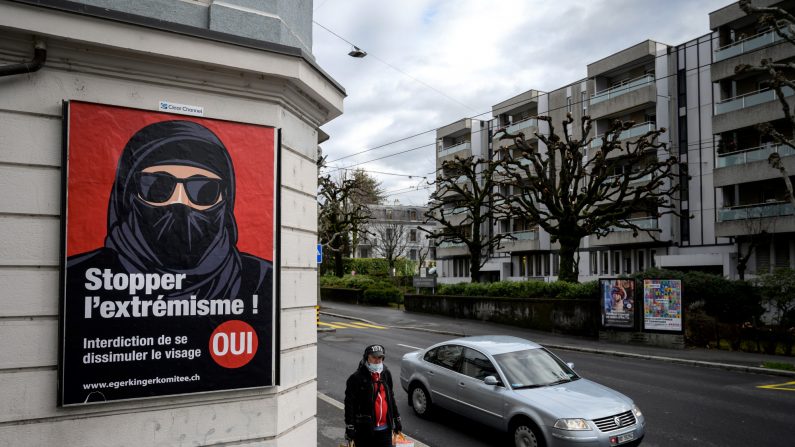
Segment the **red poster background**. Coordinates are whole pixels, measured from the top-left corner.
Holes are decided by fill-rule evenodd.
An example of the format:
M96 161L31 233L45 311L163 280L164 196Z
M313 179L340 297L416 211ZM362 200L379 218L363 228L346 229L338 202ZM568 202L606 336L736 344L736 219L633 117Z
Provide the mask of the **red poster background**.
M182 120L199 123L214 132L227 148L234 166L236 186L234 212L238 229L238 250L273 262L274 176L274 146L275 130L269 127L96 104L73 101L69 103L67 227L66 255L70 256L103 247L107 229L107 208L119 158L129 138L144 126L161 121Z

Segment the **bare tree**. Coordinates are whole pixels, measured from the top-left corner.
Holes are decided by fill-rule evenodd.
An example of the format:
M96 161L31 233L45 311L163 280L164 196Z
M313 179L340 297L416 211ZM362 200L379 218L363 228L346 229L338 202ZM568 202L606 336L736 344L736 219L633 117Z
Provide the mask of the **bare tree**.
M747 267L749 261L758 247L769 241L769 235L768 230L770 225L770 221L761 219L761 216L747 216L744 222L745 232L747 236L734 238L737 245L737 271L740 280L745 280L745 274Z
M514 159L509 152L502 160L507 172L513 191L508 202L514 214L522 215L540 226L551 236L551 241L560 243L560 259L559 280L578 282L579 271L575 257L582 239L589 235L605 236L613 229L631 230L635 236L644 231L657 241L660 230L631 220L632 213L641 213L656 219L665 214L677 214L674 198L680 186L675 181L677 160L657 138L665 129L649 131L634 141L623 143L619 140L621 132L632 127L634 122L614 121L611 127L601 138L601 146L587 160L585 155L594 138L590 137L592 122L589 116L582 117L580 139L574 138L569 132L573 119L569 113L563 124L563 137L557 136L551 118L545 116L537 117L549 124L549 135L534 134L548 148L542 152L529 144L522 133L510 134L503 130L502 139L512 139L522 156Z
M398 258L405 257L409 243L408 230L407 226L402 223L392 222L380 223L372 225L372 232L375 236L374 247L376 252L381 256L387 260L389 271L391 276L395 263Z
M510 234L492 234L488 225L493 221L510 217L510 209L505 206L505 198L496 190L501 183L498 163L475 156L444 161L437 173L436 181L431 183L437 185L430 198L431 206L425 214L426 222L435 222L439 225L433 230L418 226L419 231L426 232L430 238L435 240L437 247L444 243L463 244L467 247L470 261L470 275L472 282L478 282L481 268L488 259L488 253L499 246L502 239L511 238Z
M337 179L333 179L331 175L319 175L318 184L318 235L320 243L324 246L333 258L335 275L339 277L344 276L344 270L343 257L351 251L351 234L365 232L363 225L369 218L370 214L369 210L365 204L359 203L354 199L360 192L360 185L356 178L349 178L342 174ZM320 157L318 161L318 168L324 166L325 158Z
M757 126L762 134L770 136L775 143L786 146L795 151L795 143L792 139L792 133L795 128L795 117L787 100L784 89L788 89L789 93L795 92L795 63L791 61L783 62L776 62L771 59L762 59L759 66L741 64L734 68L736 73L756 73L765 75L767 79L762 83L762 87L770 87L776 92L776 96L781 104L789 135L777 130L769 123L763 123ZM779 7L760 7L752 5L750 0L741 0L738 5L748 15L759 15L758 24L773 29L777 36L795 47L795 16L783 8ZM795 206L795 191L791 180L778 152L773 152L768 159L770 166L780 172L785 185L789 202Z

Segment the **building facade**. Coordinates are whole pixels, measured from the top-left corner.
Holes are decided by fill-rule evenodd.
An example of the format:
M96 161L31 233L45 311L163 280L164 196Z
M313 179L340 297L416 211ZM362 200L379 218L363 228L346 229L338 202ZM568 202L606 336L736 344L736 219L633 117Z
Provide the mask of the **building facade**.
M647 40L587 65L587 77L549 92L529 90L492 106L493 119L482 126L492 137L500 131L523 132L531 145L542 151L547 149L532 133L548 134L547 123L536 119L540 114L551 117L557 135L563 135L560 126L569 113L575 119L571 134L579 139L580 119L587 114L593 121L592 138L606 133L613 120L634 121L633 127L622 132L619 140L629 142L651 130L667 129L658 139L678 158L677 182L681 190L673 205L679 215L658 213L655 209L636 212L626 218L632 223L655 232L657 237L616 228L604 237L588 236L581 243L579 261L580 278L584 280L634 273L653 267L703 271L737 278L737 260L755 244L747 272L753 275L769 272L776 267L795 267L794 214L779 172L768 165L767 158L774 150L779 153L788 172L795 172L795 158L791 148L774 146L755 126L766 122L791 137L793 132L784 121L781 105L771 89L760 88L764 77L734 73L738 64L759 64L761 60L788 61L795 55L795 47L779 39L771 29L763 29L735 3L710 14L711 33L675 46ZM514 235L491 254L488 263L498 275L484 275L482 279L551 280L557 277L559 247L541 228L519 217L494 223L490 231ZM493 138L479 155L499 159L516 150L510 141ZM438 151L444 137L468 132L446 126L437 130L437 167L450 153ZM464 281L443 259L453 260L458 253L440 250L441 275ZM602 140L595 138L586 152L597 149ZM778 2L763 1L754 3L765 6ZM659 159L668 155L661 149L656 155ZM621 168L613 175L622 176Z
M345 90L319 68L311 55L312 1L198 1L146 0L141 2L40 0L0 2L0 68L32 60L35 48L46 51L46 60L38 71L0 77L0 206L0 337L5 343L0 353L0 446L216 445L291 446L317 444L316 399L317 353L315 316L317 271L312 249L316 243L316 200L318 127L341 114ZM61 205L64 133L63 101L81 101L155 112L162 101L202 108L204 118L278 128L281 132L280 167L284 173L279 194L282 225L274 230L281 242L280 300L276 310L276 386L63 407L58 406L60 267L62 263L60 220L67 218Z
M418 262L422 261L422 267L428 267L433 265L436 259L436 247L432 240L427 237L428 233L422 230L432 231L436 227L431 223L426 223L424 215L428 211L428 207L394 204L390 205L367 205L370 212L370 218L364 226L364 231L357 234L353 257L362 258L385 258L389 251L395 256Z

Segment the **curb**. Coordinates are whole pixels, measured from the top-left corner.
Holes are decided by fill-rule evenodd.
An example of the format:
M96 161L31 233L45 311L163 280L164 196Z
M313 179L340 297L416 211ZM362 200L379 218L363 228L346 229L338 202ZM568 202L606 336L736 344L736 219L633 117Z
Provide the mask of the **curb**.
M613 356L649 360L654 360L676 364L692 366L712 368L750 373L772 375L786 377L795 377L795 371L790 371L750 366L684 359L641 354L630 353L618 351L604 350L567 345L547 344L541 344L545 347L553 349L564 350ZM417 331L464 337L466 334L451 331L437 330L417 327L399 326L390 326L356 317L320 311L321 314L339 318L349 319L375 325L379 325L397 329L413 330Z

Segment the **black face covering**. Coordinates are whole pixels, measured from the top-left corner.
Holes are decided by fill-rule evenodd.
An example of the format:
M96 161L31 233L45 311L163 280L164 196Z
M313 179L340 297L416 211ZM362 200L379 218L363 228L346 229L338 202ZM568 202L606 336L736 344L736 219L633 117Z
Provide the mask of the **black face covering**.
M201 299L235 296L240 286L241 260L236 248L237 232L233 211L235 192L234 172L230 158L222 142L208 129L198 124L186 121L169 121L149 125L140 130L129 140L120 159L108 210L108 233L105 246L117 252L121 263L130 273L186 273L186 287L169 295L174 298L195 295ZM172 204L160 206L149 204L139 196L137 181L139 173L144 169L159 165L184 165L204 169L214 173L222 179L220 202L204 210L198 210L182 204Z

